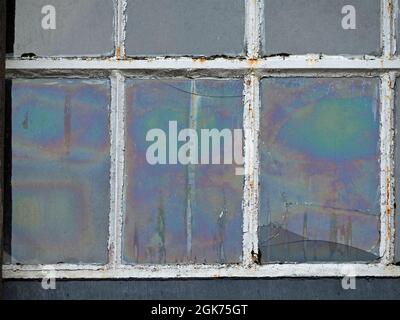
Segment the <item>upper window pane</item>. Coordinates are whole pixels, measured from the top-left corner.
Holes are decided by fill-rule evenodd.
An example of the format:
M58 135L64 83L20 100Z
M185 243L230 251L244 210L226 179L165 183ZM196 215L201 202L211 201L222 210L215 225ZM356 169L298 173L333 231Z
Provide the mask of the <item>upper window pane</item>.
M348 54L359 55L364 54L377 55L381 52L380 45L380 0L276 0L265 0L265 39L263 49L263 55L284 54L293 54L321 53L326 54Z
M363 79L359 78L345 79L274 78L262 80L261 143L260 150L261 172L260 199L261 203L259 236L263 262L284 261L298 262L321 261L368 261L377 260L379 251L380 211L379 120L378 79Z
M9 197L6 223L7 227L6 248L7 262L26 264L72 263L105 263L107 259L108 221L110 206L109 196L110 184L110 151L109 120L110 86L108 80L47 80L43 79L27 80L12 80L11 97L11 164L11 192L7 192Z
M243 80L138 80L130 79L127 83L126 194L126 210L123 237L123 258L126 263L240 263L242 251L242 211L243 175L236 175L237 164L227 158L233 156L234 151L242 154L241 141L232 149L233 129L242 130L243 108ZM215 134L209 135L213 129Z
M126 52L128 56L156 56L191 55L202 56L225 55L241 55L244 51L244 32L245 10L244 0L204 0L200 1L184 0L130 0L127 9Z
M15 24L14 55L18 56L29 53L38 56L108 56L113 54L114 50L114 1L109 0L15 0Z

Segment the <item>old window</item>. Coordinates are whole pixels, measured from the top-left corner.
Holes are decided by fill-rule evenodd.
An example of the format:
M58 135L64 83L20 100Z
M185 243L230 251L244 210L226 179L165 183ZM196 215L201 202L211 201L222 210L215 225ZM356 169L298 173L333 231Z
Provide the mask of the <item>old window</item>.
M7 59L6 188L4 278L41 278L47 270L62 278L119 278L340 276L349 271L360 276L400 276L400 270L397 266L399 239L396 235L395 197L398 153L395 134L398 98L396 80L400 63L396 55L398 0L345 1L283 0L175 1L131 0L15 1L8 6L11 43Z

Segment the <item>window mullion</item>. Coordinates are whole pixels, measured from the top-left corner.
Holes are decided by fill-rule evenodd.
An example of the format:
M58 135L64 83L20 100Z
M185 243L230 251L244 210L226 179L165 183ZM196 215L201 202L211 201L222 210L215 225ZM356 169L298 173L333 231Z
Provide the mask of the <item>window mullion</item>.
M383 49L383 57L387 58L391 58L395 53L396 49L395 28L395 24L394 24L397 8L397 0L381 0L381 45Z
M245 0L246 10L246 20L245 29L246 27L245 34L246 51L248 59L256 59L259 57L260 47L260 42L261 36L260 38L261 26L261 16L262 12L263 0Z
M395 72L388 72L381 76L380 99L381 107L380 147L381 155L381 171L380 175L381 194L381 229L380 252L382 264L391 264L394 260L394 185L393 181L394 177L394 91L396 76ZM393 0L381 0L381 42L383 50L383 57L386 59L391 59L395 53L396 49L395 31L394 18L397 12L397 1Z
M110 114L111 116L111 158L112 162L111 169L111 207L109 225L109 263L112 267L116 267L121 264L122 256L122 225L124 208L123 201L123 193L124 147L125 141L124 132L125 88L125 78L120 72L116 71L111 75L111 83L112 97Z
M381 191L381 240L380 247L381 263L386 264L392 264L394 257L394 185L393 181L394 175L394 95L395 73L386 73L381 78L381 124L380 129L381 173L380 179Z
M244 119L244 145L245 173L243 209L243 261L245 265L250 265L254 263L259 263L258 234L259 186L259 157L258 152L259 120L259 110L260 106L259 91L259 78L253 75L245 76L245 85L244 94L245 98Z
M126 17L126 11L127 1L125 0L115 0L117 1L116 8L115 29L116 27L115 34L115 58L118 60L124 59L126 55L125 46L125 39Z

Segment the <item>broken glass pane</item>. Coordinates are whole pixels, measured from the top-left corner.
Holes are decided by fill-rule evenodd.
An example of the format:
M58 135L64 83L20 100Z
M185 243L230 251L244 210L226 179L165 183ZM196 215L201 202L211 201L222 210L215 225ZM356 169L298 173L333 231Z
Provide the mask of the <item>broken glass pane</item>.
M278 0L265 0L264 8L265 22L263 51L264 55L284 54L303 54L312 53L317 54L321 53L328 54L350 54L361 55L365 54L380 55L380 0Z
M350 261L371 261L378 258L379 246L380 218L379 193L379 116L378 79L372 78L327 79L295 78L272 78L262 80L262 97L260 155L261 166L260 221L259 238L263 262Z
M109 0L15 0L15 23L14 56L20 56L24 54L30 56L34 55L39 56L108 56L113 54L114 50L114 1Z
M242 142L239 137L236 144L232 146L234 129L242 130L243 106L242 96L243 84L241 80L145 80L129 79L127 83L127 100L126 175L126 213L123 237L123 258L126 263L240 263L242 236L242 210L243 176L239 175L243 164L237 156L237 163L229 157L235 152L242 154ZM207 135L212 128L217 137L214 141ZM192 149L184 149L191 142ZM220 133L225 134L222 139Z
M128 2L127 9L127 16L126 51L128 56L150 56L159 55L163 56L180 55L212 56L217 55L239 55L244 53L245 0L204 0L200 1L182 0L178 1L174 0L133 0Z
M110 85L108 80L93 80L39 79L31 80L15 79L11 85L11 124L12 166L9 179L11 189L9 195L13 207L7 209L6 220L8 227L6 242L6 257L9 262L25 264L72 263L105 263L107 259L109 200L110 145L108 108L110 101Z

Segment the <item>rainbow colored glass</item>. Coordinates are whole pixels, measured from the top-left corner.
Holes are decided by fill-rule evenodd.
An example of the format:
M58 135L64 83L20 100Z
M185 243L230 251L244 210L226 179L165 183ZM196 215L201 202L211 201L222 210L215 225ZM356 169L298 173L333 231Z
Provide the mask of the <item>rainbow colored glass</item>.
M378 258L380 233L379 134L379 97L378 92L379 80L375 78L313 78L267 78L262 80L261 95L262 99L260 151L261 165L261 204L259 236L263 262L350 261L372 261Z
M241 129L243 116L243 80L139 80L129 79L127 83L126 95L127 99L126 174L126 213L123 238L123 260L129 264L142 263L160 264L167 263L240 263L242 251L242 210L243 176L235 176L235 164L209 165L205 164L187 165L176 163L150 165L146 160L146 151L151 142L146 141L146 135L149 130L157 128L169 134L169 121L176 121L178 132L184 128L205 129ZM172 143L167 147L172 150ZM184 143L180 141L178 148Z
M12 263L32 264L67 263L107 263L108 218L110 207L110 151L109 120L110 84L108 80L47 79L33 79L27 80L17 79L12 81L12 178L11 252L8 252Z

